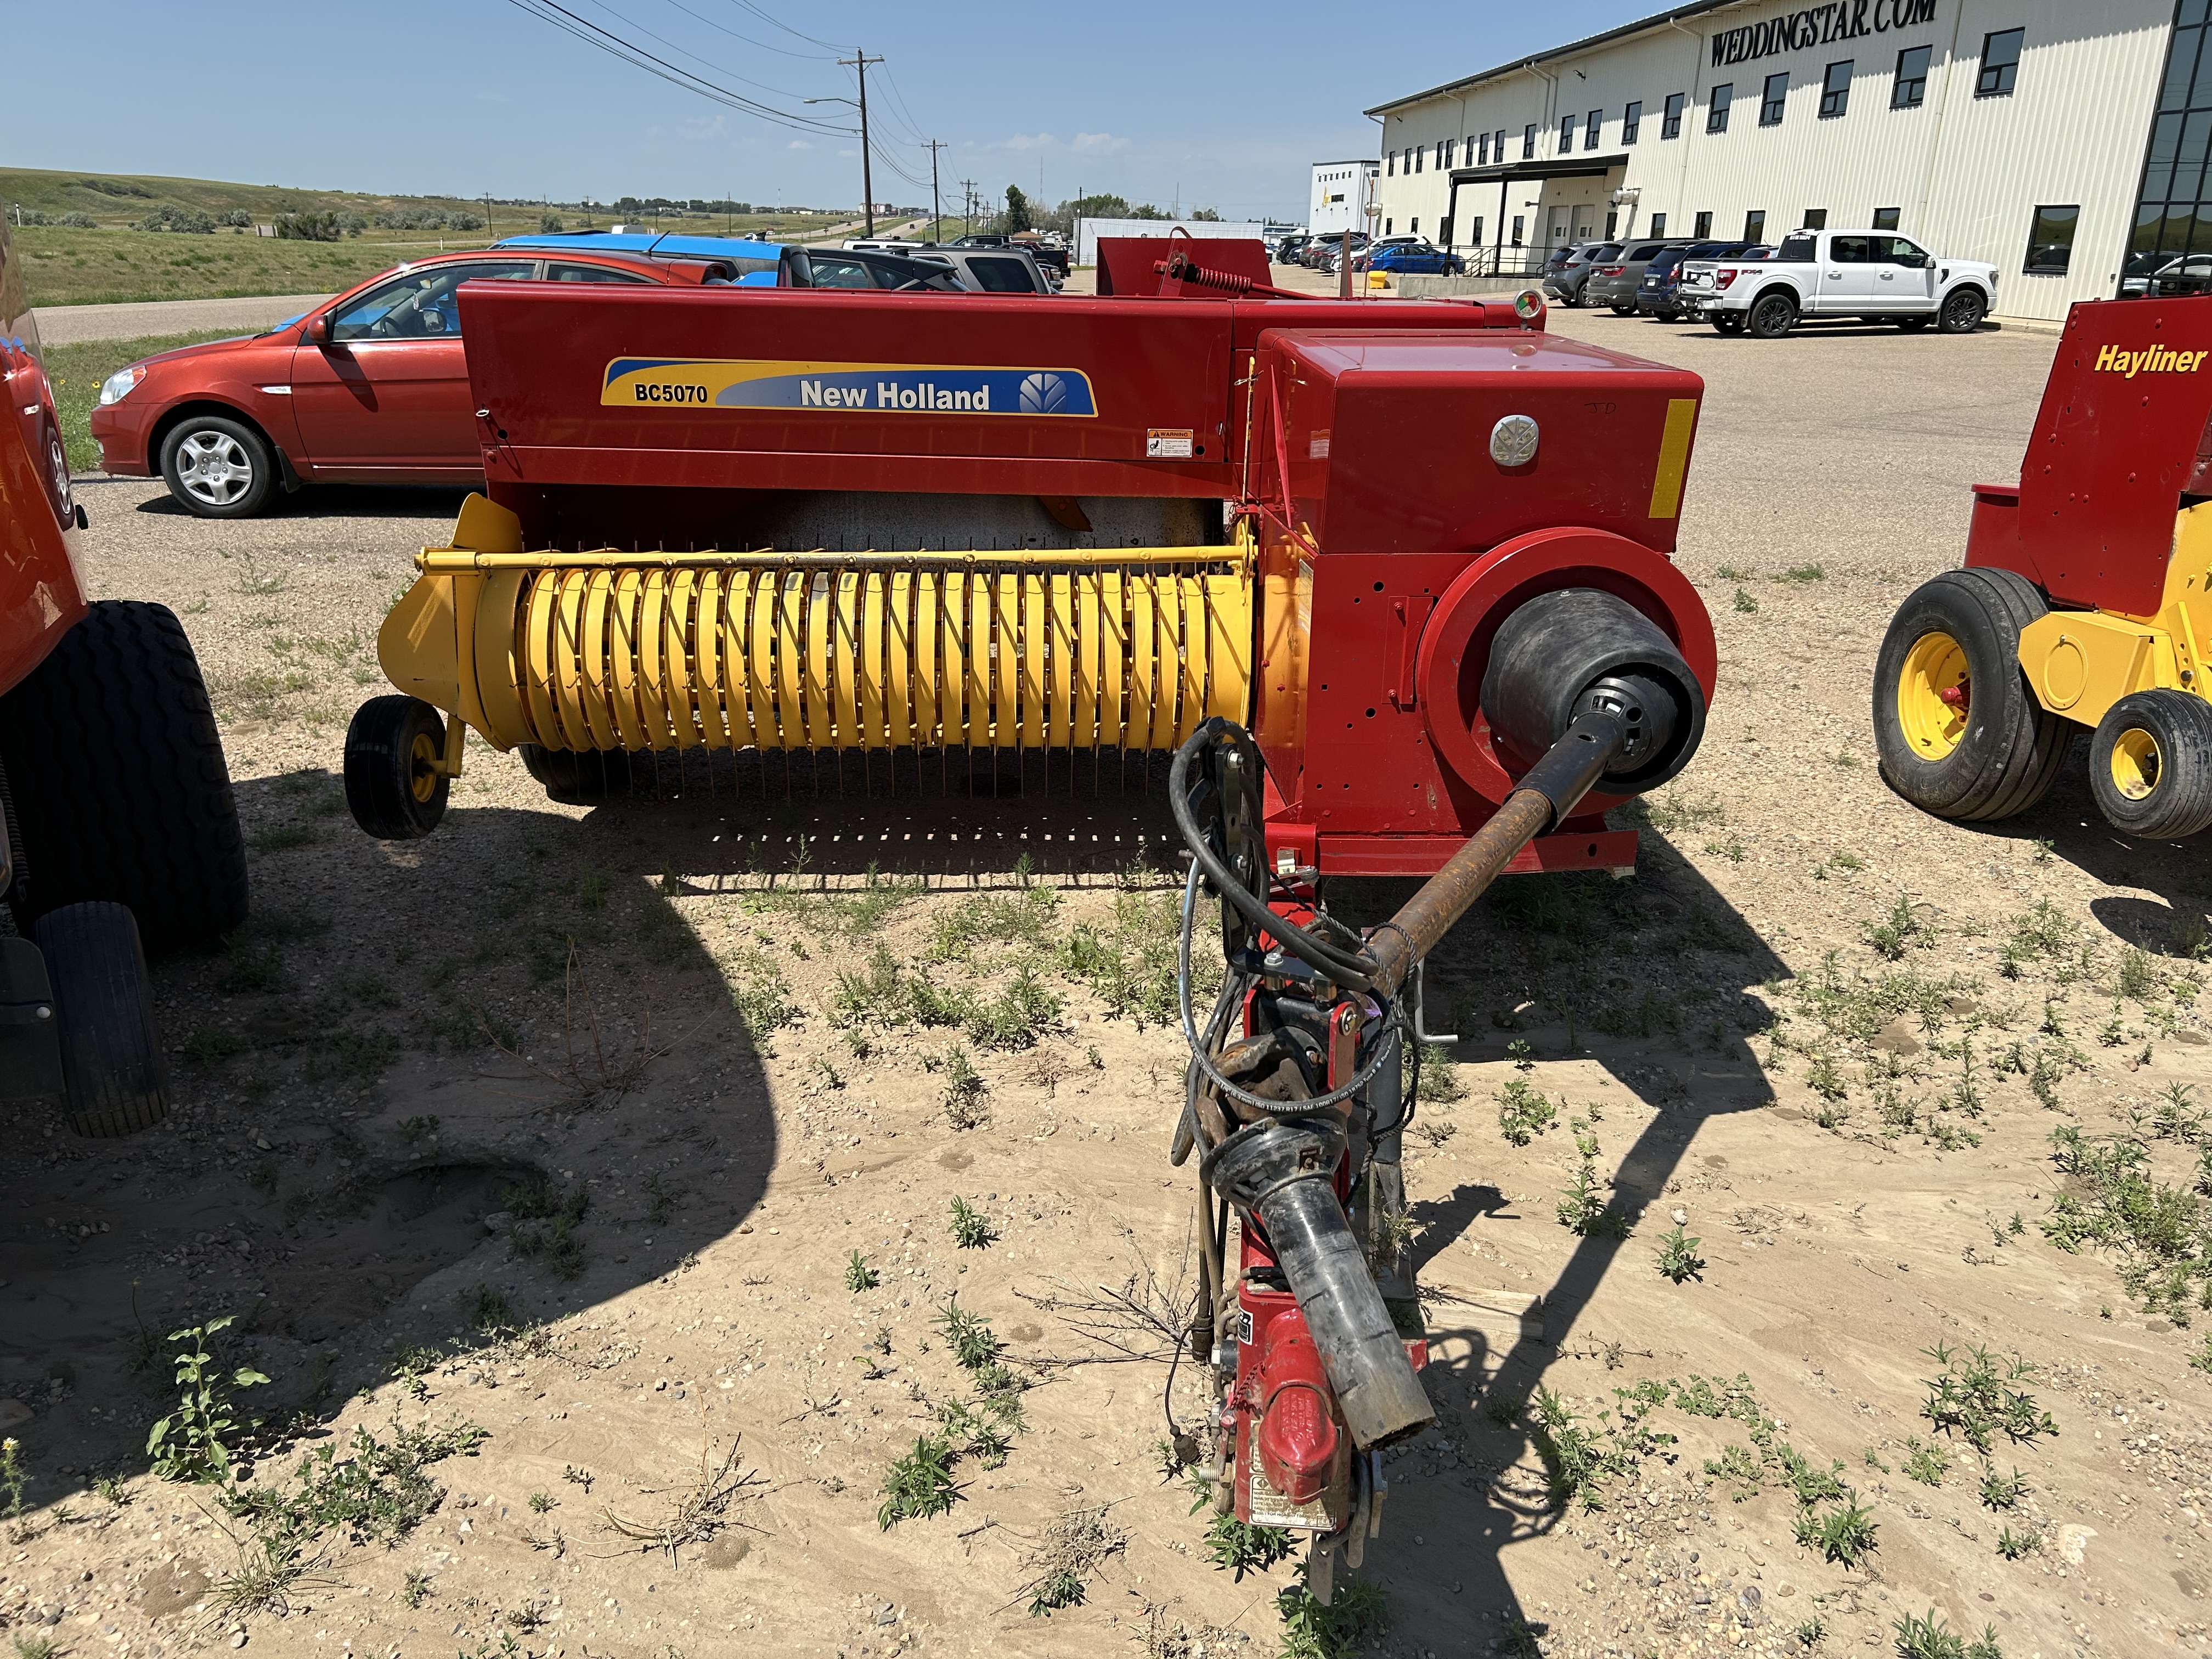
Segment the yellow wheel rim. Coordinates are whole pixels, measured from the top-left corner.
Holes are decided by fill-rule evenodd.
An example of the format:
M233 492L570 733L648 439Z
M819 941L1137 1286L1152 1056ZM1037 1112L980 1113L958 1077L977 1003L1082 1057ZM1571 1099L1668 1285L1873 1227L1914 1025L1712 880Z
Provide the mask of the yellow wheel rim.
M2110 775L2115 789L2125 799L2139 801L2147 798L2156 789L2162 770L2162 755L2154 735L2141 727L2132 727L2122 732L2115 741L2109 757Z
M438 766L441 757L439 750L428 732L418 732L412 739L410 750L410 788L414 799L419 804L428 804L434 797L439 782Z
M1932 762L1948 758L1956 749L1963 735L1970 707L1970 687L1967 659L1957 641L1946 633L1932 632L1917 639L1907 653L1897 688L1897 717L1899 728L1911 750L1921 759Z

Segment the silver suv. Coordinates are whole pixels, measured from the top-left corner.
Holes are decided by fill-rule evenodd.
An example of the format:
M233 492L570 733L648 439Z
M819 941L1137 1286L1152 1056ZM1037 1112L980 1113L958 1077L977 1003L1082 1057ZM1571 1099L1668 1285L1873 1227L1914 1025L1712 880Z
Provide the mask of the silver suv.
M1583 304L1586 287L1597 266L1619 258L1623 246L1620 242L1573 244L1555 252L1546 266L1540 284L1547 294L1571 309Z
M1011 246L984 248L947 246L922 247L904 256L916 264L931 264L949 268L963 288L975 292L1052 295L1059 289L1026 247Z

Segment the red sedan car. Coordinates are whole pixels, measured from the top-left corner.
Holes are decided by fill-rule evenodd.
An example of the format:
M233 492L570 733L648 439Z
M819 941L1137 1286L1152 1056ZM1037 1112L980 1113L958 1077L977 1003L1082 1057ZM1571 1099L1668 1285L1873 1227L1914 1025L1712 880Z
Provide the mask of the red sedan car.
M557 254L476 252L429 256L373 278L290 323L260 335L187 347L133 363L107 380L89 423L107 472L164 477L173 497L189 512L205 517L249 517L264 509L276 489L293 490L309 482L477 484L483 475L455 294L471 279L694 285L732 280L730 269L710 261L653 258L581 251Z

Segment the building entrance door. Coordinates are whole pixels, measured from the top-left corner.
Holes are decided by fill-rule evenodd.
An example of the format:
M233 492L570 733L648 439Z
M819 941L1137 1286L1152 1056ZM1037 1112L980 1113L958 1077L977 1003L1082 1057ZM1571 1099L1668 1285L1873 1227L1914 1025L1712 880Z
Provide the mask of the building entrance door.
M1554 251L1565 245L1567 238L1568 210L1563 207L1553 207L1549 210L1546 239L1547 251Z
M1572 240L1579 245L1595 240L1595 204L1584 204L1577 205L1572 211Z

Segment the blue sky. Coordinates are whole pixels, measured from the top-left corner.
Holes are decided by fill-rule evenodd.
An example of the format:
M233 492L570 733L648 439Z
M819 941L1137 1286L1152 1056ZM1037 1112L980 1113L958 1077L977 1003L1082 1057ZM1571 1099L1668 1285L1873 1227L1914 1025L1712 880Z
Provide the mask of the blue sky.
M774 124L670 85L575 40L507 0L227 0L211 13L141 0L10 5L14 76L0 111L0 151L14 166L191 176L298 186L605 200L627 193L835 206L860 201L858 143L851 136ZM1083 188L1241 215L1303 212L1308 161L1376 153L1364 106L1649 13L1653 5L1598 0L1571 9L1476 1L1394 8L1387 23L1364 6L1285 0L1267 6L982 0L804 6L780 0L561 0L568 11L726 88L809 118L849 119L845 106L799 100L852 94L851 71L831 62L857 42L889 62L870 74L876 144L920 185L876 170L878 199L927 201L927 137L947 142L939 168L951 201L965 177L995 198L1010 181L1057 202ZM86 24L95 19L102 48L87 58Z

